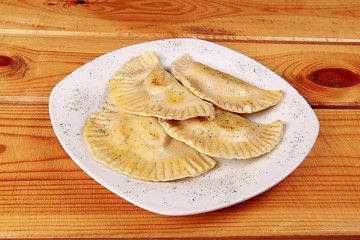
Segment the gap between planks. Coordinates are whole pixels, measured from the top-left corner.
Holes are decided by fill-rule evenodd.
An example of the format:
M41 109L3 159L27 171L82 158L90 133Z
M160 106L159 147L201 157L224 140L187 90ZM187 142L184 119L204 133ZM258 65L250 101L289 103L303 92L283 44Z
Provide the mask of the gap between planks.
M327 44L356 45L360 45L360 39L334 38L318 38L296 37L286 37L264 36L240 36L228 35L206 34L190 34L152 33L147 34L145 33L128 33L106 32L93 32L71 31L62 31L40 30L29 30L7 29L0 29L0 35L5 36L11 36L42 37L56 37L79 38L102 38L107 39L130 40L153 40L171 38L190 38L221 41L228 42L250 42L273 43L291 43L314 44Z
M25 96L0 96L0 104L17 104L22 105L26 104L31 105L48 105L49 101L49 98L47 97L26 96Z

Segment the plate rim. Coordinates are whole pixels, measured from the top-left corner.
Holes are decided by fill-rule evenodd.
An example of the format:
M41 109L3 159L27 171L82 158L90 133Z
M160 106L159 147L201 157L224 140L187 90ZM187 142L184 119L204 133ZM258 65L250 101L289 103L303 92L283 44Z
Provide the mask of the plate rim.
M320 128L320 124L316 114L306 100L301 95L298 91L285 80L270 69L251 58L243 54L232 49L216 43L200 39L186 38L171 38L167 39L163 39L139 43L114 50L101 55L82 65L62 79L55 85L51 91L49 98L49 112L51 124L57 138L66 152L70 157L83 171L97 182L118 196L135 205L148 211L162 215L175 216L179 216L199 214L207 212L214 211L234 205L252 198L270 189L282 181L298 168L310 152L314 145L318 136ZM302 160L298 161L296 165L293 165L292 170L288 172L276 181L270 184L266 187L242 199L226 204L209 209L203 209L199 211L187 211L189 212L182 211L178 212L174 210L173 212L158 210L160 209L155 209L144 204L135 201L126 195L118 193L116 189L115 189L105 181L99 177L96 173L83 162L79 160L62 140L61 137L61 130L55 126L54 110L52 106L54 97L61 85L65 83L66 79L70 77L77 71L92 63L96 60L101 58L105 58L121 50L124 51L131 48L138 47L147 44L165 42L168 41L195 41L200 42L214 46L220 46L221 48L225 48L232 51L236 54L239 54L255 62L279 77L282 81L296 92L303 100L303 104L307 105L313 121L312 124L315 132L313 134L313 142L305 154Z

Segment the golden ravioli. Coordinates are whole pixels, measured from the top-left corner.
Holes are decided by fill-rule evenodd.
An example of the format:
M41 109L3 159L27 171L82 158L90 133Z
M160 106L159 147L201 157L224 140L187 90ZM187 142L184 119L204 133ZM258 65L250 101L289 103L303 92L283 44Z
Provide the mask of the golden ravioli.
M125 175L135 178L151 181L168 181L188 177L194 177L206 172L215 166L216 162L215 160L198 152L185 144L170 137L166 134L156 118L152 117L139 116L119 111L113 104L109 104L91 115L83 130L84 137L88 146L90 153L95 160Z
M109 82L109 96L116 106L123 111L144 116L153 116L166 119L172 119L181 120L201 116L206 117L210 119L214 117L214 106L210 103L203 100L191 93L188 89L183 86L168 72L163 69L159 63L158 57L155 52L147 52L134 58L123 65L115 74Z
M192 60L188 54L182 56L173 62L171 68L171 73L186 87L197 96L208 101L221 108L230 111L240 113L251 113L260 111L276 104L282 99L282 90L276 91L263 90L230 75L219 71L196 61Z
M281 139L283 134L282 130L283 126L280 120L267 125L261 124L245 119L234 113L219 109L216 109L216 117L212 120L207 120L203 118L196 118L182 121L168 120L160 120L161 124L170 136L187 144L202 153L215 157L233 158L244 159L260 156L272 150L278 144Z

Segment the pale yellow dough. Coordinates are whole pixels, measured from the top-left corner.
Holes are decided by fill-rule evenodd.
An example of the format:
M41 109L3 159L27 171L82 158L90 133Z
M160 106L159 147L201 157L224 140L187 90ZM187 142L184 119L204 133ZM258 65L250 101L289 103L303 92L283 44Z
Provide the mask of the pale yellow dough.
M283 134L283 126L280 120L274 122L266 125L254 122L246 119L236 114L217 108L214 120L207 120L203 118L196 118L182 121L166 120L159 120L167 133L172 137L187 144L198 151L213 157L219 157L245 159L259 156L269 152L280 142Z
M113 103L121 110L126 112L144 116L153 116L166 119L171 119L182 120L200 116L209 118L210 119L214 117L214 106L210 103L199 98L182 85L168 72L163 69L159 62L158 55L154 52L146 52L143 54L134 58L126 63L117 71L109 82L109 96Z
M117 109L114 105L109 104L99 110L91 115L83 130L84 137L91 155L97 161L125 175L142 180L153 181L169 181L189 177L195 177L208 171L215 166L216 161L210 157L200 153L183 143L170 137L166 134L156 118L152 117L139 116L122 112Z
M217 70L198 62L194 61L189 55L185 54L173 62L171 68L171 73L186 87L197 96L212 103L217 106L228 111L240 113L251 113L260 111L277 104L282 98L283 92L280 90L271 91L261 89L223 72Z

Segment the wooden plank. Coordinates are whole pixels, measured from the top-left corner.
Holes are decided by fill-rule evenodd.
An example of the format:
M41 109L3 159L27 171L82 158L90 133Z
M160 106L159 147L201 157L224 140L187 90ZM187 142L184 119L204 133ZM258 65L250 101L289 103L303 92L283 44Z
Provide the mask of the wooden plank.
M0 35L22 35L53 36L98 37L126 39L141 39L145 40L157 38L186 37L194 37L212 40L265 41L325 42L360 43L359 2L355 0L303 1L290 1L278 0L269 2L261 0L254 1L238 0L185 1L179 0L150 2L146 1L117 0L109 1L81 0L83 1L70 0L64 1L57 0L35 1L26 0L22 1L1 1L0 6Z
M281 76L296 88L312 106L319 107L327 106L346 107L360 107L360 72L359 68L360 62L360 46L346 45L292 44L228 42L216 42L253 58L266 66ZM75 69L101 55L113 50L141 42L140 40L91 39L73 38L47 38L29 37L25 39L21 37L3 37L0 41L0 102L13 103L19 102L28 103L47 103L50 91L58 82ZM336 80L338 72L330 72L323 78L323 82L314 82L314 74L319 71L330 69L343 69L353 74L354 78L353 86L341 87L333 83L339 82L343 84L350 81L345 78ZM329 83L328 79L333 79ZM326 86L323 84L331 84Z
M129 44L124 41L113 41L110 47L102 41L89 41L85 39L45 38L28 38L25 40L21 37L5 37L0 40L0 102L4 102L47 103L49 94L52 89L58 82L77 68L89 61L109 51L127 46ZM134 44L140 41L129 41ZM100 45L95 47L95 43Z
M259 44L252 46L251 50L242 49L244 53L252 52L248 55L263 64L278 74L291 84L313 107L339 107L343 106L356 107L360 107L360 71L359 67L360 61L360 56L358 46L322 45L316 45L302 44L298 45L290 44ZM255 54L252 49L257 49Z
M65 153L58 142L51 127L46 105L2 104L0 111L0 237L14 238L27 237L31 238L42 237L46 238L59 237L92 237L145 238L149 239L168 238L207 238L232 239L236 237L297 237L307 239L319 236L329 237L360 236L360 151L358 147L360 143L360 110L339 110L321 109L315 110L321 125L320 134L314 147L308 157L292 174L279 184L261 195L235 206L214 212L194 216L174 217L162 216L145 211L129 203L105 189L85 174Z

